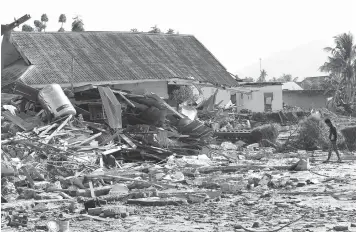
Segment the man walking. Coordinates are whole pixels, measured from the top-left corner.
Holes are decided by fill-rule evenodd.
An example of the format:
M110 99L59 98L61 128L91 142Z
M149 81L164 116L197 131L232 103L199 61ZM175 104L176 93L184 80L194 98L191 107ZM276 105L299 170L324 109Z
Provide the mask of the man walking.
M330 119L325 119L325 123L329 126L329 135L330 143L328 157L326 161L324 161L324 163L329 162L329 161L331 157L332 151L334 150L338 158L338 162L342 162L341 161L340 155L337 149L337 143L336 145L337 139L337 134L336 127L331 123Z

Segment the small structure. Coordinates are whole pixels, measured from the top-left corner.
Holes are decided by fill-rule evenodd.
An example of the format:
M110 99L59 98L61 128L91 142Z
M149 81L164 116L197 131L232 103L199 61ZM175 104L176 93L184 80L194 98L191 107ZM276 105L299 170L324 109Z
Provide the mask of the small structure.
M325 95L325 90L283 90L283 101L286 105L291 106L299 107L303 109L311 109L327 107L327 98L333 96L333 95L332 91Z
M236 93L236 104L238 110L245 109L251 110L253 112L259 112L278 111L282 110L283 106L282 93L282 82L247 82L245 83L241 83L240 86L245 88L251 90L250 92L246 93Z

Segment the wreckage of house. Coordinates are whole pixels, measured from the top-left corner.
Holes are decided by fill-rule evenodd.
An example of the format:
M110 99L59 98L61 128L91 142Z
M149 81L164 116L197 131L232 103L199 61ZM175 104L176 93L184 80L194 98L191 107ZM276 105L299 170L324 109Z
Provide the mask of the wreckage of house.
M3 38L2 51L2 86L17 81L35 88L41 88L54 82L64 87L80 87L88 85L109 85L112 89L131 90L143 89L149 92L153 92L164 99L168 98L168 85L179 85L198 84L206 88L204 92L211 95L213 89L218 88L236 92L238 83L217 59L192 35L176 35L141 33L109 32L69 32L59 33L53 32L48 33L14 32Z

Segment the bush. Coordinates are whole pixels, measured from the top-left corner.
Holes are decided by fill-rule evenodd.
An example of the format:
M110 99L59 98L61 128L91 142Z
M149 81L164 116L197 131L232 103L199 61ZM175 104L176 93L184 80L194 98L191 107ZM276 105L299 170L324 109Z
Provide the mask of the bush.
M253 129L251 133L251 142L254 143L260 143L263 139L268 140L273 143L276 143L277 138L279 134L277 125L273 124L268 124L266 125L260 126ZM264 144L264 142L261 143Z
M322 119L316 117L310 116L309 117L300 122L299 136L297 140L298 148L303 149L309 150L317 148L327 149L329 146L329 129ZM346 144L344 136L338 130L338 137L337 144L339 149L346 149Z
M352 126L354 127L348 127L341 130L341 132L345 139L347 145L350 150L356 150L356 126Z

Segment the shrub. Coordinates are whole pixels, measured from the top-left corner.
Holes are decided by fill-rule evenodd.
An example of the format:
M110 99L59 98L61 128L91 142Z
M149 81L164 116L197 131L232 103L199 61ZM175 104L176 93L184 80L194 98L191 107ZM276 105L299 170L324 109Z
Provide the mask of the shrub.
M278 129L278 127L274 124L269 124L261 126L260 126L253 129L251 133L251 142L255 143L259 143L263 140L265 139L271 141L269 142L275 143L279 134ZM263 141L262 144L264 144Z
M350 150L356 150L356 126L351 126L353 127L348 127L341 130L341 132L345 139L345 141L347 145Z
M299 137L298 135L297 143L300 149L304 149L309 150L318 147L326 150L329 146L329 129L322 119L316 117L310 116L300 122ZM338 138L337 143L339 149L345 149L346 145L344 136L338 130Z

